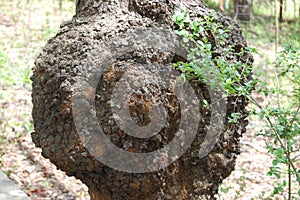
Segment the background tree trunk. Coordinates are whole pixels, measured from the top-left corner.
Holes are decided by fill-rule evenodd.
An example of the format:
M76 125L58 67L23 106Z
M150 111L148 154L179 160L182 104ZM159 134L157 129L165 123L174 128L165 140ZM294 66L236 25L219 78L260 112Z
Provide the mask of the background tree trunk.
M280 0L279 13L279 22L282 23L283 21L283 0Z
M115 146L128 152L133 152L137 154L152 152L165 146L175 137L177 132L181 131L183 135L188 135L192 132L179 129L181 121L193 114L193 110L187 115L180 114L180 98L176 96L174 90L167 88L157 88L159 81L152 73L137 73L145 66L160 66L164 70L174 62L185 58L163 49L134 48L130 49L130 52L118 57L107 69L101 66L101 56L106 55L99 46L112 46L111 55L127 44L118 44L118 35L126 33L131 37L131 32L139 28L162 28L173 31L174 27L171 17L177 9L182 8L182 4L189 9L191 18L210 16L212 11L197 1L184 0L180 2L172 0L78 0L76 10L76 14L72 20L63 24L59 33L49 41L35 62L35 69L32 77L33 85L32 99L33 103L33 116L35 132L31 134L35 145L42 148L42 155L47 158L68 175L77 177L87 185L92 199L97 200L183 199L184 200L213 199L222 180L226 178L234 168L236 158L239 153L239 139L245 131L247 123L246 98L242 96L232 96L227 99L227 103L224 107L227 118L233 113L239 112L243 117L233 124L225 123L223 128L222 115L210 130L211 116L218 114L203 105L202 100L212 101L209 91L208 86L200 82L190 82L200 103L192 109L199 110L200 122L196 124L196 135L190 146L182 156L166 167L158 170L145 173L132 173L114 169L99 161L103 156L112 156L111 159L119 159L121 164L129 164L116 155L108 155L104 140L96 132L90 131L91 123L87 116L91 115L97 118L98 122L106 136ZM146 125L149 121L149 107L153 106L151 102L144 100L149 98L161 102L167 113L167 121L157 135L146 139L133 137L120 128L117 123L117 117L112 109L112 101L115 87L125 87L121 92L128 91L133 84L118 84L125 72L140 74L128 80L134 83L138 82L140 77L148 83L129 96L130 102L120 107L129 107L131 118L138 124ZM217 13L213 23L222 23L225 29L230 28L225 44L221 44L211 35L212 44L215 52L221 52L230 46L234 48L236 52L227 56L228 61L239 60L243 62L252 63L252 57L245 52L241 54L246 44L237 25L232 22L230 18ZM211 150L202 155L200 150L213 135L208 135L209 130L220 136L215 140ZM92 73L94 69L104 70L96 88L92 87L88 80L80 80L84 74L88 74L89 79L98 81L97 77ZM168 156L167 152L148 162L159 164L173 158ZM74 107L75 97L78 97L83 106ZM152 116L151 120L164 121L158 116ZM142 166L148 167L148 163L135 163ZM153 42L163 45L167 40ZM76 116L80 116L82 120L76 121ZM129 42L140 40L136 37ZM175 147L180 148L184 141ZM79 124L85 129L78 129ZM87 136L83 139L79 136ZM215 105L221 103L217 101ZM85 109L86 104L89 109Z
M224 10L225 5L224 7L225 3L224 5L224 0L220 0L220 9L223 13L225 9Z
M248 0L234 0L235 16L236 19L243 21L249 21L251 17L251 14L252 6L249 2Z

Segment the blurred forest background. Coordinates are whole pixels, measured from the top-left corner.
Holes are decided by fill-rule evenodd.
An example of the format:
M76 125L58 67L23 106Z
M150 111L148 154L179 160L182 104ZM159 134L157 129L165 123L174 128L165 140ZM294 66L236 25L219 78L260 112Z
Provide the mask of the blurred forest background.
M0 141L0 169L4 172L15 182L33 199L89 199L86 186L74 178L68 177L40 155L40 150L34 147L30 135L33 129L31 115L31 83L30 78L36 57L46 42L58 32L61 23L72 18L75 13L75 2L68 0L0 0ZM266 81L271 83L275 76L272 74L273 66L278 51L282 50L288 45L295 49L300 49L300 0L204 0L203 2L209 7L217 11L222 12L232 17L242 28L244 36L247 40L250 47L255 47L259 53L254 55L255 59L254 71ZM247 132L241 141L241 154L237 160L236 169L221 185L217 199L286 199L287 186L277 187L279 178L275 176L267 176L274 157L268 150L265 145L268 138L258 135L257 127L261 127L262 123L259 119L254 117L250 122ZM293 194L295 199L300 198L297 194L300 186L293 182ZM261 102L273 100L257 95ZM282 84L282 89L289 86ZM296 162L299 170L299 162Z

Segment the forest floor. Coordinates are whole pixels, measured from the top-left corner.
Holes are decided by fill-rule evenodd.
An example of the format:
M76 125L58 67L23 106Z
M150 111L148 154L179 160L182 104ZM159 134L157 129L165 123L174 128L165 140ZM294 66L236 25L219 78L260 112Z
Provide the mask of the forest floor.
M55 166L46 159L41 156L41 150L35 147L31 139L30 133L33 129L32 125L31 112L32 107L31 98L30 76L34 60L41 48L49 38L53 36L58 29L61 22L71 18L74 13L74 5L68 1L63 1L63 6L61 10L57 1L50 1L49 6L41 5L41 1L35 1L31 4L25 3L28 1L5 1L0 3L0 62L3 66L0 70L0 147L0 169L5 173L25 191L33 200L54 199L68 200L79 199L85 200L90 199L87 192L87 187L78 180L73 177L66 176L64 172L57 170ZM254 199L267 199L272 193L275 179L266 175L272 162L272 158L267 152L265 148L265 139L261 136L257 136L257 132L253 127L259 127L262 123L253 118L248 126L248 130L243 136L241 140L241 154L237 159L235 170L223 183L220 188L218 198L226 200L237 199L245 200ZM259 44L261 45L252 44L252 46L258 48L260 55L256 55L255 60L255 64L265 66L265 60L271 61L275 56L273 43Z

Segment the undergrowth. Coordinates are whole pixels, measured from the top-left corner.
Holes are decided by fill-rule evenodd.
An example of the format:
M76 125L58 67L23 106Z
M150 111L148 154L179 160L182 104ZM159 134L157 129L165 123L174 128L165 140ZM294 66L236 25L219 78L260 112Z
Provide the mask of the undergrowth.
M181 36L184 44L189 53L185 62L180 61L174 64L174 67L182 73L183 80L191 80L198 79L212 87L218 86L224 90L227 96L235 95L244 96L252 103L250 114L257 116L264 124L257 134L267 138L266 148L273 159L267 175L276 177L278 181L273 187L274 191L271 197L276 198L276 195L284 195L289 200L300 197L300 170L296 164L299 160L300 116L300 48L288 46L279 53L272 67L275 79L275 85L270 87L268 81L262 81L260 77L252 73L251 66L251 62L242 62L238 60L235 62L230 62L225 59L227 54L237 54L241 57L245 52L258 53L254 48L244 48L238 54L230 47L221 52L216 52L209 37L216 38L214 45L223 44L229 30L224 28L221 24L214 22L214 15L201 18L190 19L188 11L184 10L175 14L172 19L176 25L176 33ZM232 113L230 118L227 119L228 123L235 123L242 117L240 113ZM258 101L251 91L255 88L257 93L263 95L267 103ZM204 105L209 107L208 103L204 101ZM244 80L249 80L245 83L241 82ZM213 54L219 54L215 58ZM251 75L251 80L247 79Z

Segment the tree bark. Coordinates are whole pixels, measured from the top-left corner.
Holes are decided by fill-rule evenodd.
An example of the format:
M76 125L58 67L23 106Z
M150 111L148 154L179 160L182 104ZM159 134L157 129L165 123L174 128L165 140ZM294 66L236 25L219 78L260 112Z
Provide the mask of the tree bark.
M224 8L224 0L220 0L220 9L223 13L225 9Z
M192 19L210 17L213 12L198 1L185 0L180 2L173 0L78 0L76 8L76 14L72 20L61 25L61 30L54 38L50 39L36 60L32 80L33 118L35 131L32 135L33 142L42 149L42 155L70 176L75 176L88 186L92 200L135 200L180 199L185 200L214 199L221 181L227 177L234 168L236 158L239 153L239 139L246 130L247 120L247 99L242 96L232 96L227 98L227 104L221 108L226 110L224 116L208 107L203 106L202 99L210 102L211 106L220 105L224 98L220 96L217 101L213 101L211 94L217 95L217 91L210 91L209 87L200 81L188 82L199 101L193 108L194 99L191 103L181 104L182 99L187 100L189 96L179 97L173 87L161 86L162 79L156 78L167 73L173 63L179 60L184 61L183 55L179 55L170 49L154 49L150 46L169 44L172 39L164 36L162 41L156 33L157 40L149 42L145 35L145 42L138 42L144 38L133 34L135 30L169 30L173 32L175 27L172 21L172 15L183 6L187 7ZM151 170L150 164L160 165L176 157L170 153L185 146L185 140L181 141L171 149L146 162L133 162L132 169L138 167L149 167L149 172L130 172L131 168L124 171L105 164L101 159L108 156L108 161L117 159L120 168L129 163L117 154L110 154L106 145L106 138L118 149L140 155L144 155L165 147L178 136L189 136L194 123L196 126L196 135L192 142L182 155L177 157L172 163L162 168ZM240 53L247 46L239 28L229 17L216 13L213 23L219 23L230 30L224 44L219 42L210 32L204 33L210 35L213 51L222 52L230 46L236 51L225 56L229 63L238 60L251 64L253 60L247 52ZM155 135L145 139L133 136L127 133L123 128L145 127L152 122L165 122ZM132 118L135 124L122 127L118 121L121 115L115 113L114 109L128 108L130 114L122 122ZM124 102L114 101L114 95L127 94L139 81L144 84L127 95ZM233 124L223 123L231 113L240 112L243 117ZM199 122L195 123L192 118L185 129L180 128L180 123L194 115L199 118ZM156 104L161 105L166 112L151 114ZM100 126L106 137L100 137L93 127ZM145 70L146 67L160 67L161 71ZM213 144L209 150L203 149L209 140ZM183 113L185 106L191 110L187 114ZM104 60L109 63L107 68L103 67ZM93 72L102 72L101 78ZM113 63L108 62L111 58L115 59ZM124 35L132 40L124 40ZM126 74L134 74L126 79ZM242 81L250 81L250 77ZM126 50L126 44L131 47ZM217 120L212 121L215 115ZM123 84L122 80L128 80ZM184 90L183 94L190 90ZM130 46L133 41L135 45ZM213 134L209 135L210 130ZM215 133L218 137L214 138Z
M248 0L234 0L235 16L236 19L243 21L249 21L251 18L251 14L252 6L249 2Z
M279 13L279 22L282 23L283 21L283 0L280 0Z

